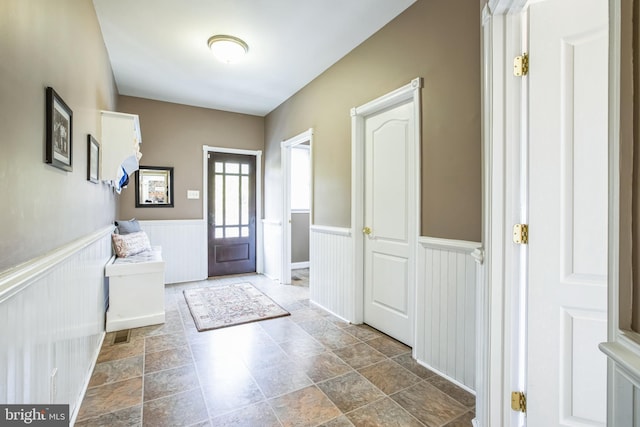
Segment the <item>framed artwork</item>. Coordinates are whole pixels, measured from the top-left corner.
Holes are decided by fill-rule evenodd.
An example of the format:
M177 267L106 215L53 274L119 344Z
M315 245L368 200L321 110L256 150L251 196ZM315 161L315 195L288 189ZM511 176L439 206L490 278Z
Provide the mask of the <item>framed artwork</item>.
M46 87L46 136L45 159L46 163L66 171L72 171L72 122L73 115L72 111L52 87Z
M140 166L135 175L135 189L136 193L135 197L136 207L174 207L173 196L173 167Z
M87 151L88 155L87 164L87 180L94 183L98 183L100 178L99 174L100 164L100 145L96 139L91 135L89 134L87 138Z

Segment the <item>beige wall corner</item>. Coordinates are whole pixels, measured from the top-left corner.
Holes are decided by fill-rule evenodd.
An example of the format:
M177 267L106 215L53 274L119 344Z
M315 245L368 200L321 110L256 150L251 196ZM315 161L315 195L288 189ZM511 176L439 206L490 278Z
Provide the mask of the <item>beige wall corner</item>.
M174 208L135 208L135 181L133 175L127 188L123 190L118 199L118 219L136 218L142 220L202 219L203 187L203 145L219 147L253 150L262 150L264 145L264 118L256 116L234 113L126 96L119 96L118 111L139 115L142 139L140 164L144 166L172 166L174 170ZM200 199L187 199L187 190L200 190Z
M424 77L422 109L422 235L462 240L481 241L481 198L480 33L480 9L478 3L446 0L433 0L417 2L333 66L269 114L265 122L265 218L280 218L280 142L310 127L314 129L313 165L314 171L314 224L344 227L350 227L351 203L351 127L350 109L363 104L408 83L415 77Z

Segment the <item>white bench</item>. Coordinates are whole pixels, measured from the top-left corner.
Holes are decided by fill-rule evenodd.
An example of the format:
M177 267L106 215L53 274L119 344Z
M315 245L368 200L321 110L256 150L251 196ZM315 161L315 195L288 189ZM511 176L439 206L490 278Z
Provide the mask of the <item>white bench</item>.
M153 247L151 251L147 251L140 254L124 258L112 257L105 267L105 276L109 278L109 305L106 318L106 330L107 332L165 323L164 294L164 275L165 263L162 259L161 247Z

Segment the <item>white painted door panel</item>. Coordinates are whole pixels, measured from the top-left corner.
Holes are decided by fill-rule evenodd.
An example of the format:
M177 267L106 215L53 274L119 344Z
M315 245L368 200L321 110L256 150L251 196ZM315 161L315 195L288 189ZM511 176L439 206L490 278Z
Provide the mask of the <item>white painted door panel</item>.
M527 332L527 426L583 426L604 425L606 421L606 359L596 346L606 340L607 298L607 118L608 13L606 0L550 0L531 4L529 11L530 44L529 107L529 223L530 227Z
M409 158L414 142L414 120L413 101L408 101L365 118L365 225L371 229L371 234L365 236L364 250L365 286L364 321L368 324L409 345L413 343L412 299L414 274L410 259L412 230L409 213L412 207L409 196L411 185L408 163L413 160Z

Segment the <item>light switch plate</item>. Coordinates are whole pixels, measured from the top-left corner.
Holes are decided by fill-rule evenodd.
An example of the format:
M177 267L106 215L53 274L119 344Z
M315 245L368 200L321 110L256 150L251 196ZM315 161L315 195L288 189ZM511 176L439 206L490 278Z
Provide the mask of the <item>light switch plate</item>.
M188 190L187 193L187 198L190 199L199 199L200 195L200 192L197 190Z

